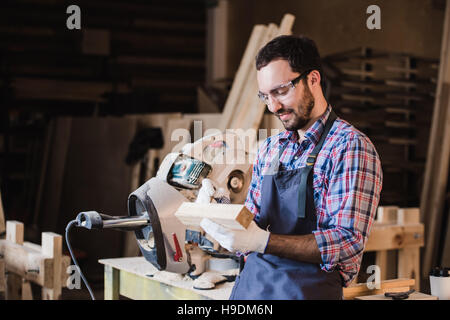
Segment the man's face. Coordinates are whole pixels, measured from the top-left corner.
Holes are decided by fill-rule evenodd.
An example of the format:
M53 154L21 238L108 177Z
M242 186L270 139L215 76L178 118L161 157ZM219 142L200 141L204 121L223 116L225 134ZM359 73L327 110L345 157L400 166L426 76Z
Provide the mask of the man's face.
M299 76L299 73L293 72L286 60L274 60L257 72L257 79L260 92L269 96L269 102L268 106L269 110L277 116L283 124L286 130L293 131L301 129L306 126L311 118L311 112L314 106L314 98L308 87L302 79L296 84L295 88L291 88L287 94L283 96L275 97L270 93L280 86L285 84Z

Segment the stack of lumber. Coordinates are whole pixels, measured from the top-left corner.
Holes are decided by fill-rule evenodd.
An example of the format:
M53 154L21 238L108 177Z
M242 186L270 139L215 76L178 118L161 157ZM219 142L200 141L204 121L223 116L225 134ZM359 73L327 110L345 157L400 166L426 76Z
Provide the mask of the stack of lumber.
M354 50L324 57L325 72L331 83L329 101L338 115L366 134L374 144L380 156L383 168L384 176L381 205L419 206L421 180L425 164L426 150L433 106L436 77L437 60L365 48L360 48Z

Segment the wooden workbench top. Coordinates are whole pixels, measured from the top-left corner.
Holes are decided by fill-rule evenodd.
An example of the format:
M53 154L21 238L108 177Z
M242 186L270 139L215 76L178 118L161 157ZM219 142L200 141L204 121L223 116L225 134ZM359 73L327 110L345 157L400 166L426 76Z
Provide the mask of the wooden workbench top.
M193 281L189 276L163 271L159 271L150 263L146 261L144 257L129 257L125 258L121 258L105 259L99 260L99 263L110 266L115 269L131 273L169 286L188 290L196 294L208 298L206 299L221 300L228 300L233 286L235 282L227 282L217 285L215 289L211 290L199 290L193 288ZM237 270L231 270L226 272L221 272L221 274L232 274Z

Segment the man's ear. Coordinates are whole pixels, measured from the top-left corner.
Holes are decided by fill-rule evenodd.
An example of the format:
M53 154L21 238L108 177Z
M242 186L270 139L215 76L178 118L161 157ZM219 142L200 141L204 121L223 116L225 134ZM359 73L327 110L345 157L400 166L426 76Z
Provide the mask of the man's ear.
M308 82L309 84L312 88L316 86L320 86L321 77L319 71L315 70L314 70L310 72L308 76Z

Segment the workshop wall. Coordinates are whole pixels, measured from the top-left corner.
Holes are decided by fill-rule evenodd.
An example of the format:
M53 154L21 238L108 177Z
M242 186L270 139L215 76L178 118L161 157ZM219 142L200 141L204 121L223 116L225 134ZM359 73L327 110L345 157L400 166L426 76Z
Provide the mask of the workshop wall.
M392 52L407 53L430 58L439 58L444 12L445 1L427 0L415 0L377 1L365 0L360 1L346 0L336 0L332 1L322 0L311 1L283 0L277 1L275 6L272 0L229 0L229 13L228 52L227 56L229 69L229 74L231 78L237 69L251 31L254 24L266 24L279 21L284 13L292 13L296 18L293 29L293 34L302 34L314 39L322 56L366 46L374 49L388 50ZM375 4L381 8L381 30L369 30L366 26L367 17L366 10L368 6Z

